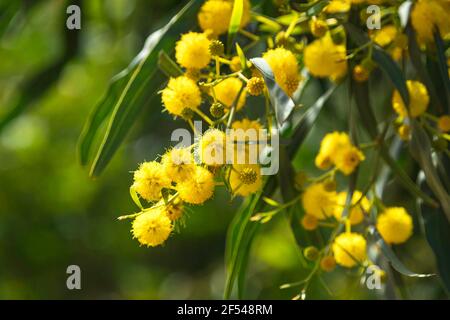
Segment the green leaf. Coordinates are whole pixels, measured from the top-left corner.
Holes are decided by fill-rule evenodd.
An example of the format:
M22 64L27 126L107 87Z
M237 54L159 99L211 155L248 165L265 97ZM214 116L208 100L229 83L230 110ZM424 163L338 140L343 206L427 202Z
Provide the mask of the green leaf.
M406 29L406 33L408 36L408 46L409 56L412 64L418 75L421 82L425 85L430 96L431 105L436 107L439 112L443 112L443 109L441 101L431 78L427 70L422 61L422 53L417 42L416 38L416 34L413 27L409 23Z
M439 209L427 206L424 202L419 199L417 202L427 240L435 255L440 278L445 286L448 295L450 296L450 273L448 272L450 269L450 224L446 218L444 213ZM421 172L418 178L418 182L422 187L425 192L432 192L425 184L425 176L423 172Z
M384 255L388 260L394 269L405 276L423 278L435 276L435 274L421 274L410 271L400 260L389 245L385 242L378 232L374 227L371 227L369 231L373 237L376 244L381 250Z
M445 103L447 107L447 113L450 113L450 81L448 69L447 58L445 52L445 47L444 42L438 30L435 30L434 35L435 42L436 46L436 51L438 63L440 79L442 83L442 87L445 93L442 95L442 99Z
M294 109L295 108L295 104L291 97L288 96L275 81L275 77L271 68L267 62L262 58L254 58L250 60L255 67L260 71L264 79L269 92L271 104L275 111L276 118L279 125L281 127L283 123L287 120Z
M377 121L374 114L370 101L368 83L358 83L353 80L352 85L354 89L356 105L359 113L360 118L363 123L365 128L373 140L379 140L379 133L376 125ZM395 160L391 156L387 147L381 140L380 143L380 154L386 164L399 180L400 183L413 195L424 199L429 205L434 206L438 205L435 200L420 190L420 189Z
M187 29L185 23L191 23L202 1L198 0L192 0L163 27L150 35L147 39L144 47L127 69L124 70L112 79L111 85L106 96L98 105L87 121L80 140L79 151L81 163L86 164L88 160L89 154L92 150L94 138L103 122L108 116L112 112L105 134L90 169L90 176L98 176L108 164L134 123L141 110L149 103L161 86L163 79L156 67L158 60L158 53L162 50L171 50L179 36L179 32ZM185 17L187 19L179 19Z
M399 92L406 106L409 106L409 93L406 84L406 80L400 68L384 50L377 45L373 43L372 58L378 65L391 81L396 88ZM345 23L344 26L350 38L359 46L367 45L366 44L371 41L366 34L361 31L361 30L350 23Z
M246 70L247 68L247 60L244 53L242 49L238 43L236 43L236 51L240 60L242 70Z
M234 0L234 3L232 13L230 20L228 31L227 46L228 51L231 50L232 45L235 37L240 28L243 14L244 6L244 1L242 0Z
M182 75L183 73L182 69L171 59L169 55L166 54L164 50L159 51L158 65L159 69L168 77L172 77L174 78Z
M450 223L450 196L445 189L441 181L438 173L435 167L431 156L432 148L428 136L421 126L413 119L411 125L412 129L412 138L410 144L410 151L412 156L416 160L423 171L428 185L435 195L439 200L442 210Z
M142 210L144 209L141 203L138 195L136 191L132 185L129 190L130 194L131 197L134 203Z

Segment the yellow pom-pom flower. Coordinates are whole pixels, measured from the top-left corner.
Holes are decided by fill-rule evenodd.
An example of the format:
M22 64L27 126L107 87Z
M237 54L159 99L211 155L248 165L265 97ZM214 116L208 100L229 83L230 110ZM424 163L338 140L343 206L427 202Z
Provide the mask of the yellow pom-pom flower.
M290 51L284 48L280 48L272 49L263 54L263 57L267 62L270 66L274 74L276 81L281 88L290 96L292 96L298 86L300 81L300 77L298 63L297 59L294 54Z
M405 242L409 239L412 234L413 230L413 222L411 217L404 208L400 207L392 207L387 209L378 216L376 225L377 229L385 241L390 244L400 244Z
M332 246L332 250L336 261L339 265L350 268L362 263L366 258L366 246L367 246L365 238L361 235L356 233L351 233L347 232L343 233L336 237Z
M227 108L231 108L237 97L243 85L244 85L241 80L231 77L233 78L228 78L222 81L213 87L214 93L217 100L223 104ZM245 105L246 99L246 90L244 89L241 93L238 101L236 107L237 110L239 110Z
M225 164L226 160L226 144L227 140L224 132L218 129L209 129L203 134L199 140L198 145L197 151L201 162L209 166L219 166Z
M319 152L315 160L315 164L318 168L323 169L327 169L333 164L337 154L338 150L344 149L352 145L349 136L344 132L333 132L328 134L322 139Z
M305 65L311 74L317 77L328 77L334 81L341 78L346 74L348 66L347 65L345 45L337 45L333 43L331 36L328 34L323 37L314 41L305 48L304 53L304 61Z
M211 32L216 37L227 32L229 26L233 8L234 1L228 0L207 0L202 6L198 15L198 21L201 29L205 31ZM245 27L250 20L250 4L249 0L244 0L244 8L241 21L241 27Z
M247 165L234 165L231 171L230 176L229 182L234 194L237 194L243 196L247 196L257 192L261 189L262 185L262 179L259 165Z
M313 216L320 220L326 219L328 217L332 215L335 209L336 201L336 191L327 191L323 183L317 183L309 185L302 195L302 203L306 214Z
M210 198L211 198L214 192L215 185L214 178L213 174L205 168L197 166L193 174L190 179L181 182L177 184L176 189L178 192L181 199L186 202L192 204L201 204Z
M177 182L187 179L192 175L195 169L195 161L190 149L191 148L173 148L168 151L162 156L161 163L166 174L172 181Z
M416 81L412 81L408 80L407 83L407 87L409 92L410 100L409 109L411 117L415 118L419 116L424 113L427 109L429 104L430 99L425 85L420 82ZM403 117L407 117L408 113L400 94L396 89L392 98L392 104L393 108L399 115Z
M365 156L359 149L354 146L349 146L337 151L335 158L335 164L337 169L346 175L350 175L358 167L361 162L365 160Z
M375 31L373 37L374 42L380 46L384 47L392 43L396 37L398 32L396 27L393 25L385 25L387 26L383 26L380 30Z
M173 228L171 221L165 213L162 207L155 207L155 208L148 210L136 217L132 224L132 233L134 238L135 238L143 245L154 247L163 244L167 240L171 233Z
M448 1L436 0L420 0L415 3L411 13L411 19L412 25L417 34L417 39L420 44L424 45L433 41L434 40L433 33L435 28L437 27L443 37L450 33L450 20L447 15L450 11L450 4Z
M155 161L150 162L145 162L140 165L137 171L134 172L134 182L132 188L144 199L148 201L158 201L161 197L161 190L164 188L170 187L171 181L165 173L161 164Z
M201 69L207 66L211 60L211 56L209 51L210 41L205 33L188 32L190 33L183 34L180 40L176 43L175 52L175 56L178 63L183 67L190 69Z
M162 101L164 105L168 112L176 116L182 116L186 109L194 109L198 107L201 103L201 93L196 83L191 79L185 76L181 76L179 77L170 79L166 88L162 90Z
M364 198L360 191L354 191L352 198L351 206L348 217L351 224L354 225L358 224L362 222L364 218L364 213L367 213L370 209L370 203L368 199L364 195ZM336 201L337 199L337 204L335 208L334 215L337 220L340 221L346 204L347 192L340 192L337 196Z

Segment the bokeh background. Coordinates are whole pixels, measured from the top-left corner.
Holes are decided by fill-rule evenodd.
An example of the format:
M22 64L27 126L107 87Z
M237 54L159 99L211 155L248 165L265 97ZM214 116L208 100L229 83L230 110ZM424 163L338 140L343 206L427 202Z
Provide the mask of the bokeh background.
M82 29L78 32L68 31L65 27L67 5L82 1L44 0L21 1L0 0L0 120L15 107L21 105L14 120L0 127L0 299L181 299L188 298L217 299L222 297L224 278L224 253L226 229L240 201L219 190L213 200L189 212L184 229L170 238L163 247L148 249L140 246L131 238L129 221L117 221L119 215L135 212L136 208L129 197L128 189L132 179L131 173L141 161L154 159L168 146L171 131L178 126L159 106L145 110L127 140L103 174L95 180L88 178L87 168L82 168L77 160L76 147L83 124L90 111L103 95L111 77L125 67L139 51L147 35L169 19L185 1L181 0L88 0L82 2ZM247 298L288 299L299 293L295 289L279 290L280 284L301 280L305 275L300 266L299 252L285 220L280 216L265 227L257 240L250 260ZM339 269L323 278L323 282L331 289L332 296L318 280L313 282L307 297L317 299L376 299L395 295L365 290L355 273ZM346 104L344 87L332 100L296 160L295 167L314 171L312 165L318 142L327 128L346 129L342 106ZM414 238L398 249L399 257L416 272L435 272L433 255L421 235L420 226L416 221ZM401 289L395 293L397 297L420 299L436 299L446 297L437 279L406 279L395 275L395 280ZM66 267L73 264L79 265L82 272L82 290L69 291L66 287ZM392 189L391 198L401 201L401 190ZM414 205L405 200L402 204L414 211ZM390 98L382 95L381 104Z

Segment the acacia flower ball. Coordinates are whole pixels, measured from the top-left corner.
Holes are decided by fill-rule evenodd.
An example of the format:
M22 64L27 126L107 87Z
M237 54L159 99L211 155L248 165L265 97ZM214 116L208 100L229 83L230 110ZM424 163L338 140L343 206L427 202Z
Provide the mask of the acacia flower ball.
M433 33L435 28L437 27L443 37L450 32L450 21L448 18L448 14L450 10L450 4L448 1L436 0L420 0L415 2L411 12L411 19L412 25L416 32L418 42L423 45L432 42L434 39Z
M331 36L328 34L323 37L314 41L305 48L304 53L304 61L305 65L311 74L317 77L329 78L334 81L335 81L341 78L346 74L347 70L346 50L344 45L337 45L333 43Z
M354 191L351 204L352 205L348 216L351 224L354 225L358 224L362 222L364 218L364 214L370 210L370 203L368 199L359 191ZM334 212L334 215L337 220L340 221L346 204L347 192L340 192L337 196L337 205Z
M359 149L354 146L348 146L342 149L338 150L337 149L337 153L335 157L335 162L336 168L344 174L349 175L353 173L355 169L359 166L360 162L365 161L365 156Z
M242 81L236 78L232 77L231 78L227 78L216 85L213 88L215 96L219 102L220 102L227 108L231 108L237 98L240 91L243 86ZM239 99L236 106L236 109L239 110L243 107L246 101L246 90L243 90L240 95Z
M400 207L392 207L387 209L377 217L377 228L379 232L385 241L390 244L400 244L405 242L409 239L412 234L413 230L413 222L411 217L404 208Z
M234 2L230 0L207 0L202 6L198 15L198 20L200 27L203 31L207 31L211 32L216 37L227 32L229 26L232 13L233 7ZM244 10L242 16L241 23L241 27L245 27L250 20L250 3L248 0L244 0Z
M336 203L336 192L332 191L327 191L323 183L318 183L308 186L302 196L302 203L305 210L306 214L313 216L320 220L325 219L333 214Z
M186 202L192 204L202 204L207 200L212 197L214 190L215 186L214 177L212 173L203 167L197 166L193 174L190 179L181 182L177 184L176 188L178 192L181 199Z
M168 112L176 116L183 116L186 108L192 110L198 107L201 103L201 94L200 90L195 82L191 79L185 76L178 76L180 77L170 79L166 88L162 90L162 101L164 105Z
M427 110L430 100L427 89L421 82L408 80L407 82L407 86L410 98L409 110L411 117L415 118L421 115ZM397 90L395 90L392 99L392 104L393 108L399 115L403 117L407 117L408 113L400 94Z
M189 148L173 148L168 151L162 156L161 163L166 174L172 181L177 182L188 179L195 169L195 161L193 156Z
M158 201L161 197L161 191L163 188L170 187L171 181L165 173L161 164L155 161L150 162L145 162L140 165L137 171L134 172L134 182L132 188L144 199L148 201Z
M207 66L211 60L211 56L209 51L210 41L205 33L188 32L190 33L183 34L180 40L176 43L175 52L175 56L178 63L183 67L190 69L201 69Z
M259 165L234 165L232 170L231 170L229 182L233 193L244 197L257 192L261 189L262 185L262 179Z
M366 242L365 238L361 235L356 233L343 233L336 237L332 246L332 250L336 261L339 265L350 268L362 263L366 258Z
M338 150L346 148L352 145L349 136L344 132L333 132L324 136L324 138L322 139L319 152L315 160L315 164L318 168L323 169L328 169L335 161L336 155Z
M208 129L201 137L198 143L198 152L200 157L200 161L205 164L209 166L219 166L225 164L226 160L226 136L224 132L218 129Z
M284 48L280 47L281 48L272 49L263 54L263 57L270 66L274 74L276 81L281 88L291 97L298 87L300 81L300 77L298 63L297 59L294 54L290 51Z
M163 244L168 238L172 232L173 226L170 220L164 212L161 207L157 207L143 213L136 217L132 224L132 233L134 238L135 238L143 245L154 247Z

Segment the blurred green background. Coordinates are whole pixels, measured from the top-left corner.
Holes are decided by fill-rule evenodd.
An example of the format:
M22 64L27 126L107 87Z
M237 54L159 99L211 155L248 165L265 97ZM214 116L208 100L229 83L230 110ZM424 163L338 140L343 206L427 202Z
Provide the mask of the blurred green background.
M21 101L29 101L24 112L0 131L0 299L160 299L192 298L213 299L221 298L224 284L224 251L226 230L240 199L230 200L229 196L219 190L212 201L191 211L181 232L172 236L163 247L148 249L140 246L131 238L129 221L116 221L119 215L136 211L127 191L132 181L132 172L142 160L152 160L168 148L171 130L183 124L174 121L158 106L145 110L125 143L102 176L95 180L89 180L87 170L79 165L76 152L77 141L86 117L105 92L110 78L126 66L141 48L146 36L170 18L185 1L125 0L91 0L82 2L82 27L77 36L65 29L66 7L73 2L60 0L32 1L0 0L1 17L6 18L8 8L19 5L19 11L6 26L3 19L0 47L0 119ZM301 280L306 274L300 267L299 252L285 220L280 216L264 228L255 245L248 273L248 298L291 298L298 293L295 289L279 290L280 284ZM323 278L333 296L316 280L310 289L308 298L381 298L386 296L363 288L354 272L339 269ZM345 129L345 117L337 110L345 103L344 88L325 113L296 161L296 167L311 170L318 142L327 128ZM416 222L416 236L398 250L400 257L416 272L435 272L433 258ZM399 279L402 297L427 299L444 297L437 279ZM69 291L66 287L66 268L71 264L79 265L82 273L82 290Z

